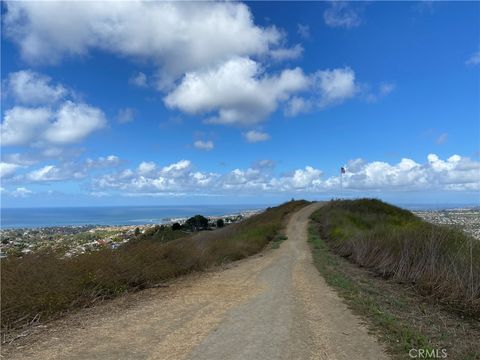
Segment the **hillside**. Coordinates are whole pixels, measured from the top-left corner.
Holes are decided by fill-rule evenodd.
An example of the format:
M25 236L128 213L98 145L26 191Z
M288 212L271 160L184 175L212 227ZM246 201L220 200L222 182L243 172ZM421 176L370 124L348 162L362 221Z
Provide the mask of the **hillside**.
M450 359L475 359L480 357L480 348L477 341L480 333L480 242L458 228L436 225L425 222L410 212L374 199L330 201L312 215L310 238L315 264L328 283L338 291L350 307L363 316L386 343L396 359L404 359L409 349L446 350Z

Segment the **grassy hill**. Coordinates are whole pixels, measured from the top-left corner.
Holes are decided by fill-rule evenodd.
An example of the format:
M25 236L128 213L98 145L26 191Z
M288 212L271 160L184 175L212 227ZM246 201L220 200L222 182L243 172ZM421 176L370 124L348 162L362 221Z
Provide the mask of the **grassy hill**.
M411 348L432 351L444 349L448 352L448 358L463 359L480 359L480 262L480 242L458 229L426 223L410 212L374 199L330 201L312 215L309 237L315 264L327 283L337 290L351 308L366 319L374 331L387 344L387 348L394 359L406 359Z
M363 267L369 268L385 278L393 278L399 281L410 283L424 294L431 295L455 309L473 314L480 315L480 243L458 229L439 226L424 222L410 212L377 200L363 199L350 201L334 201L329 203L314 214L313 218L331 248L338 254Z
M156 238L139 236L138 240L114 250L107 248L69 258L64 258L53 252L40 252L26 255L22 257L10 257L2 259L1 292L2 328L6 330L21 327L34 321L42 321L57 317L62 313L69 310L93 305L103 300L115 297L123 293L149 287L171 278L194 271L199 271L215 265L240 259L262 250L282 229L287 216L309 203L305 201L293 201L268 209L241 222L213 231L204 231L193 234L183 233L184 237L168 236L171 241L165 242L163 237Z

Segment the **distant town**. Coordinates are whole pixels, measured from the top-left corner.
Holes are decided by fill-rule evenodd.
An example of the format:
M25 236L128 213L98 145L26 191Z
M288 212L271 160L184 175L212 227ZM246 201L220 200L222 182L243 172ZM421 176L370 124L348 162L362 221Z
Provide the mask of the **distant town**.
M441 225L445 225L457 227L476 238L478 240L480 240L480 207L474 207L476 208L440 210L432 210L414 211L412 212L427 222Z
M12 256L20 256L42 250L49 250L54 251L66 257L70 257L90 251L94 251L104 247L116 248L140 236L153 236L154 234L178 231L180 236L200 230L210 230L238 222L255 214L260 211L246 211L236 214L204 217L199 215L189 218L173 218L162 224L128 225L118 226L83 225L77 226L61 226L49 227L4 229L0 230L0 257Z

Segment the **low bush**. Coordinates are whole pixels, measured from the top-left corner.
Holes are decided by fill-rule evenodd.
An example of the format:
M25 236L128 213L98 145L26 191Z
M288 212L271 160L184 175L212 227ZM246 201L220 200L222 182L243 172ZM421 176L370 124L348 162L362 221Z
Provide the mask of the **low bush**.
M373 199L331 201L317 211L312 217L321 233L332 250L342 256L385 277L412 284L419 292L445 304L453 309L476 316L480 316L480 242L458 229L435 225L425 222L410 212Z
M294 201L266 210L239 223L233 224L215 231L205 231L166 242L145 240L138 240L114 250L107 248L70 258L61 258L58 254L51 252L40 252L27 255L19 258L13 257L2 259L1 292L2 328L6 330L23 326L33 321L52 319L71 309L90 306L106 299L113 298L123 293L149 287L167 279L218 264L243 258L259 251L272 239L282 227L285 219L288 214L306 205L306 201Z

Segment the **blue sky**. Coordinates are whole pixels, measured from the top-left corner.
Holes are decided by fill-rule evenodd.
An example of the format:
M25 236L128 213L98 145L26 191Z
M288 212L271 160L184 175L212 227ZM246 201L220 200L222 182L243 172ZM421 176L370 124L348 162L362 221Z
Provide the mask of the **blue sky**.
M295 198L321 199L341 196L374 196L398 203L480 203L479 101L480 37L478 23L480 8L479 2L385 2L223 3L95 2L73 3L3 2L2 7L2 161L2 207L96 205L236 203L270 203ZM341 195L339 167L346 167Z

